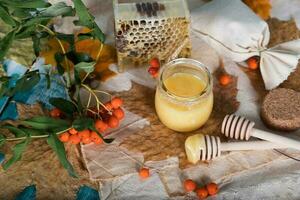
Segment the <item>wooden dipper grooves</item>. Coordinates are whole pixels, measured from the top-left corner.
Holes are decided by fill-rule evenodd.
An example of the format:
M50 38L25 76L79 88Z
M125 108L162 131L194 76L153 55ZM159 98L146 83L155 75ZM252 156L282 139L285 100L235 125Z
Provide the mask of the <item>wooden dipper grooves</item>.
M285 131L292 131L300 128L300 93L295 91L291 89L282 88L278 88L271 91L266 95L263 101L261 109L261 115L262 119L266 124L268 126L275 129Z

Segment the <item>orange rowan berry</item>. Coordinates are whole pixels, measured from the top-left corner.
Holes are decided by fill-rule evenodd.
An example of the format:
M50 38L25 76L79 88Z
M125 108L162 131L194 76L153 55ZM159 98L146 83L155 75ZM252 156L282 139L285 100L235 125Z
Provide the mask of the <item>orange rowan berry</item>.
M80 143L80 141L81 141L79 136L77 135L70 135L69 141L73 144L75 145Z
M70 134L74 135L78 133L79 132L75 129L73 128L72 127L69 131Z
M143 179L147 179L150 175L150 170L147 168L144 167L140 169L139 174L140 178Z
M249 69L254 70L258 69L259 65L259 61L254 57L252 57L250 58L246 61Z
M123 104L123 100L122 99L118 97L114 97L111 101L111 103L114 109L116 109L122 106Z
M50 111L50 116L56 118L60 117L62 113L58 108L55 108Z
M158 77L159 72L158 68L151 67L148 69L148 73L154 78Z
M221 75L219 79L219 83L224 86L228 85L231 81L231 76L227 75L228 74L225 74Z
M95 123L95 125L94 125L97 130L102 133L103 132L106 130L107 130L108 126L109 125L101 120L96 120Z
M67 132L65 132L59 135L59 140L62 142L68 142L70 137L70 134Z
M197 185L196 184L193 180L189 179L187 179L186 181L185 179L183 186L184 184L184 187L187 192L194 191L195 190Z
M111 128L117 128L119 125L119 121L115 116L111 116L108 121L108 126Z
M204 199L208 196L208 192L206 188L204 187L202 188L200 188L196 190L196 193L198 197L200 200Z
M91 136L90 137L93 143L94 142L96 144L102 144L103 142L102 138L95 132L93 132L95 131L91 132Z
M116 109L113 111L113 114L117 119L122 120L123 119L125 114L124 115L124 111L120 108Z
M84 137L80 140L85 144L88 144L92 142L91 138L89 137Z
M160 67L160 63L158 59L159 58L155 58L151 59L149 63L151 67L155 68L159 68Z
M206 187L209 195L216 195L218 192L218 185L215 183L208 183Z
M78 135L80 139L86 138L90 137L90 130L86 129L82 131L80 131L79 130Z

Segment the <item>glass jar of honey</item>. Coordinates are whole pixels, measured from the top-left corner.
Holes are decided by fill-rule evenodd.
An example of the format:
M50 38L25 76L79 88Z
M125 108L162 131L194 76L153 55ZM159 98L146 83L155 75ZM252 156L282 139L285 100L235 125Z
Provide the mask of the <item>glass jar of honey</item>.
M161 122L170 129L180 132L189 132L200 128L208 119L212 111L213 105L212 76L206 67L201 63L195 60L191 59L180 58L172 61L165 65L160 71L158 83L155 98L155 106L157 114Z

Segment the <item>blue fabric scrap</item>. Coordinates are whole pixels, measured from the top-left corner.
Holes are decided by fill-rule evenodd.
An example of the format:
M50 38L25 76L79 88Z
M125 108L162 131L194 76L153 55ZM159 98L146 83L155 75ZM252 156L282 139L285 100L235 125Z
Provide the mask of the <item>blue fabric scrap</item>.
M27 187L14 199L17 200L36 200L36 186L34 185L32 185Z
M8 120L6 119L16 120L18 117L17 107L16 104L21 103L31 105L38 102L42 104L46 109L51 109L54 107L49 103L49 99L54 97L68 99L68 94L66 89L63 85L62 77L57 74L51 74L50 79L50 87L48 90L47 85L48 87L47 79L45 74L49 74L52 67L44 64L44 59L38 58L36 62L33 65L30 70L37 70L41 73L40 78L41 78L38 84L30 90L25 92L20 92L15 94L9 103L7 97L0 98L0 120ZM4 60L3 67L6 73L10 77L9 87L14 87L18 79L22 77L28 69L22 65L19 64L14 61L10 60Z
M5 154L4 154L0 152L0 164L2 164L4 162L5 158Z
M100 200L98 191L90 187L86 186L81 186L78 192L77 191L77 195L76 200Z

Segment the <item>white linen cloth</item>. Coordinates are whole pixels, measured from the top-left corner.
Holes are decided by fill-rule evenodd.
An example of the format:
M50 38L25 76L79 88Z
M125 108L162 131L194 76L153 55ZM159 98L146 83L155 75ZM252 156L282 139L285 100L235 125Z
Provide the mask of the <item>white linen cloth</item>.
M251 10L243 3L239 0L232 0L228 1L220 0L214 0L200 7L199 7L193 11L191 15L192 21L192 31L199 37L204 40L210 45L219 53L224 56L231 58L234 62L241 62L253 56L260 56L260 68L266 89L270 90L276 87L285 80L286 80L290 73L294 71L298 63L300 56L300 40L296 40L280 44L272 48L268 49L267 46L269 42L270 36L269 28L266 22L262 20Z

